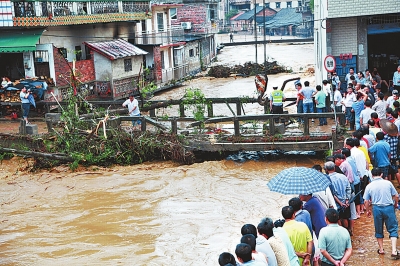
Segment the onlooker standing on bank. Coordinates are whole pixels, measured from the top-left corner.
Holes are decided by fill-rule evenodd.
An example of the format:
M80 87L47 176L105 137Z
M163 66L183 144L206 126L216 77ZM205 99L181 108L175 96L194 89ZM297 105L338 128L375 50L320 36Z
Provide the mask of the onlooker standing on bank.
M374 181L367 185L364 195L365 202L368 217L371 217L371 205L373 206L372 213L374 219L375 233L379 247L378 254L385 254L383 246L383 226L385 225L390 237L392 250L391 255L392 258L399 259L400 255L397 250L398 227L398 223L395 212L398 206L398 193L391 182L382 178L382 173L380 169L375 168L371 171L373 180Z
M26 89L26 87L21 88L20 97L22 105L23 114L23 118L26 122L26 124L29 124L28 119L28 117L30 109L30 104L29 96L31 96L31 91Z
M333 96L334 107L337 114L339 113L339 114L343 112L342 107L342 94L339 87L337 87L334 85L333 84L334 98ZM338 116L337 121L340 125L340 119Z
M400 91L400 65L398 65L397 70L398 71L394 72L393 78L393 82L394 90Z
M278 87L273 87L273 90L270 95L270 111L274 114L282 114L283 112L283 102L286 99L282 90L278 90Z
M377 94L376 102L375 103L372 107L373 110L378 114L378 118L381 119L385 119L386 117L386 103L384 99L384 94L380 92L380 93Z
M335 86L338 91L341 92L341 82L339 77L338 77L336 72L334 72L332 78L332 86Z
M349 83L352 83L351 77L354 77L354 81L356 79L356 75L354 71L354 68L352 67L349 68L349 73L346 74L345 79L346 85L347 87Z
M326 110L326 96L325 92L322 91L322 87L319 85L316 86L317 94L316 92L315 97L316 109L317 113L324 113ZM327 119L325 118L319 118L319 126L327 125Z
M367 150L372 154L373 154L374 160L374 167L380 169L383 175L383 178L387 179L390 163L390 146L384 139L384 133L382 132L377 132L376 135L377 142L371 147Z
M313 102L312 98L316 92L317 92L315 88L313 88L309 87L309 82L305 80L304 85L305 87L300 90L299 93L303 95L304 99L303 100L303 113L313 113L314 111L313 106Z
M297 91L297 97L296 101L297 111L298 114L303 113L303 101L304 97L300 92L301 88L302 90L302 85L300 81L296 81L295 83L295 87ZM299 118L298 121L301 122L302 122L302 119Z
M318 245L323 256L321 260L321 266L340 265L344 265L351 255L352 253L352 248L351 239L349 234L346 229L338 225L339 215L338 211L334 209L327 209L325 213L325 219L327 226L321 229L318 242Z
M345 96L342 100L342 104L346 107L345 111L346 121L346 125L348 125L350 126L350 130L354 130L355 122L355 117L353 112L351 112L352 110L352 104L357 101L355 94L354 95L352 86L349 85Z

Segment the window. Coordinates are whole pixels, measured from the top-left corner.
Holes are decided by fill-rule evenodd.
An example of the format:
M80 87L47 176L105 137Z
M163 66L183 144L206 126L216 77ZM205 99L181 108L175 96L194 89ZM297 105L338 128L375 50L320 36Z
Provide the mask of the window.
M75 46L75 51L76 61L82 60L82 53L81 46Z
M212 21L216 20L217 19L216 16L216 6L214 5L210 5L208 6L209 12L208 11L209 16L209 20Z
M132 60L130 59L124 59L124 66L125 72L129 72L132 71Z
M165 31L164 30L164 22L163 22L164 20L163 13L157 13L157 27L159 32Z
M298 1L298 6L301 7L302 5L302 1Z
M288 2L287 3L287 8L292 8L292 2L290 1Z
M160 53L161 61L161 65L162 69L165 69L164 55L164 51L161 51Z
M268 8L270 7L270 3L265 3L265 7Z
M35 58L35 62L49 62L48 55L48 51L46 50L36 50L34 54Z
M274 3L276 4L276 8L280 8L281 7L281 3L279 2Z
M62 54L63 57L66 58L67 58L67 49L65 48L58 48L59 53Z
M86 60L92 59L91 58L91 52L89 47L85 45L85 50Z
M189 55L190 57L194 57L194 49L190 49L189 51Z
M177 8L171 8L170 11L170 19L177 19Z

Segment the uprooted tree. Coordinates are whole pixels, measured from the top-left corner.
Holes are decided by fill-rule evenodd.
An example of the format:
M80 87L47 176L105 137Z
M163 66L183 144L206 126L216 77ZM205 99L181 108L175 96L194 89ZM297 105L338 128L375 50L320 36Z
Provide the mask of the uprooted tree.
M40 136L41 145L36 145L37 148L30 147L28 152L27 147L20 149L25 151L21 153L14 149L6 149L0 150L0 153L12 153L35 157L35 168L41 168L50 167L64 163L69 163L71 169L75 169L80 165L88 166L92 165L107 166L115 164L124 165L128 165L155 160L172 160L179 163L186 164L194 163L195 157L191 151L186 150L183 144L184 139L180 136L163 132L145 132L134 130L128 131L121 128L122 127L111 128L100 126L99 121L94 119L80 119L80 112L90 109L84 106L88 103L75 95L71 86L66 97L67 105L62 108L62 126L53 128L53 132L48 133ZM108 134L103 134L105 129ZM103 122L107 119L107 113Z

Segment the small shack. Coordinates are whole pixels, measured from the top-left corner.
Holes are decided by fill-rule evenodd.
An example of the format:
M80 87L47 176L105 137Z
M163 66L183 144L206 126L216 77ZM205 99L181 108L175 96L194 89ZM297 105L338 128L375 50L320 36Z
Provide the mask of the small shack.
M93 95L92 99L101 96L108 98L117 99L126 97L137 89L138 76L145 58L143 57L149 53L122 39L116 39L111 41L91 42L83 42L91 51L94 60L95 78L100 87L95 91L99 91L98 95ZM100 80L103 84L99 83Z

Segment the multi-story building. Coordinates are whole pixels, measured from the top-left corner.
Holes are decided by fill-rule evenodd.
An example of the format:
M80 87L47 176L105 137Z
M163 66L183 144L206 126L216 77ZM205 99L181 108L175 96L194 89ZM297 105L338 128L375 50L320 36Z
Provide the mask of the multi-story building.
M148 69L152 70L155 82L161 88L173 86L183 78L196 73L211 62L216 55L216 49L215 34L218 30L220 23L218 2L213 0L205 1L176 0L165 3L159 1L152 4L152 19L138 25L135 43L144 50L148 52L146 59L146 65Z
M54 83L55 94L61 99L64 92L63 88L69 87L71 83L71 72L89 90L91 95L116 99L125 97L137 88L137 78L145 68L151 69L152 79L159 87L167 86L189 75L200 71L201 67L209 64L216 54L216 45L214 35L219 26L218 0L194 1L186 0L171 4L155 3L151 5L150 0L138 1L134 0L104 1L77 1L73 0L61 2L21 1L0 1L0 76L6 76L13 80L44 76L51 78Z
M111 74L116 72L108 68L109 77L102 80L96 80L96 60L90 47L84 43L111 41L115 39L134 40L137 22L144 21L151 18L150 0L138 1L66 1L62 2L52 1L7 1L1 1L0 32L1 37L0 44L0 76L9 76L12 80L31 78L35 76L46 76L52 79L56 88L66 87L70 85L72 71L81 82L91 82L91 87L95 95L100 95L111 90L113 98L121 98L135 89L132 80L138 75L131 66L123 67L124 72L116 79ZM127 59L135 55L126 53L127 47L122 46L118 47L116 43L110 42L111 48L120 49ZM115 64L108 64L114 67L119 67ZM103 47L105 51L108 47ZM109 60L113 60L110 56Z
M337 74L341 77L342 83L345 87L344 78L350 67L354 67L356 71L365 71L368 67L372 72L373 68L377 68L378 72L385 81L390 85L394 73L400 62L400 49L396 41L400 39L400 6L397 0L371 1L373 0L358 0L346 1L346 7L343 6L343 1L337 0L324 0L320 1L315 1L315 31L314 36L315 40L316 64L316 73L317 83L320 84L322 80L327 78L328 74L324 67L324 60L327 55L331 55L335 58Z

